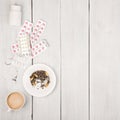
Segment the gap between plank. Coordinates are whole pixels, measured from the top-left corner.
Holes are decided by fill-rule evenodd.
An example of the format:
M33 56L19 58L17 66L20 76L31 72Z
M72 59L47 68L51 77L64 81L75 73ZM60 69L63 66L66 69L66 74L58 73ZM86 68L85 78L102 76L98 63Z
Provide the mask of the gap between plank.
M31 96L31 120L33 120L33 96ZM31 0L31 21L33 24L33 0ZM33 60L33 57L31 62L32 66L34 61ZM33 32L33 29L32 30Z
M62 31L61 30L62 30L61 26L62 28L61 21L61 9L62 11L61 6L62 2L61 4L62 0L58 1L60 2L59 5L60 3L59 7L60 5L59 10L59 21L60 27L59 25L60 28L60 120L62 120L62 40L61 35Z
M90 118L91 116L91 104L90 106L91 100L90 102L91 98L89 97L91 97L90 92L91 94L91 89L90 82L91 84L90 75L90 66L91 68L90 63L90 26L91 28L90 23L90 0L88 0L88 120L92 119Z

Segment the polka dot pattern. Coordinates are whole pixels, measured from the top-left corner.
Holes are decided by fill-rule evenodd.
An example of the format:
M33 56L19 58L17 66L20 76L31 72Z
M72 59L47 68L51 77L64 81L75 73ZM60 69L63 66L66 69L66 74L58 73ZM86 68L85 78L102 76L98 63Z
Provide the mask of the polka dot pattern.
M38 20L35 26L34 27L33 31L31 35L31 40L30 38L31 42L32 46L33 45L37 43L38 42L40 37L44 30L46 25L46 22L42 21L43 20Z
M45 49L46 51L47 45L45 44L48 44L42 41L40 41L40 42L34 45L32 49L32 56L34 57L38 55L44 51Z
M18 43L14 43L16 44L12 44L12 48L11 48L13 53L18 53L20 49L19 50L19 46Z
M43 33L46 26L46 22L41 20L38 20L35 26L34 27L32 26L34 25L30 22L26 20L23 25L22 28L21 28L17 38L18 42L12 45L12 51L14 54L18 53L19 55L23 54L29 55L33 57L34 57L43 52L48 46L46 43L47 42L42 41L39 41L39 39L42 33ZM28 42L32 44L29 45L29 49L25 47L28 46L24 44L23 45L23 41L25 43L24 41L27 39L24 37L24 40L22 36L26 35L29 36L30 36L28 41L30 41ZM24 45L24 53L21 53L22 50L23 52L23 48L22 46ZM33 31L31 34L32 28L33 27ZM30 54L29 54L28 50L29 51L30 48ZM21 38L22 38L22 42L21 41L20 37ZM27 50L27 54L26 54L26 50Z
M32 23L26 20L25 21L18 35L18 37L22 36L24 34L30 34L31 32L31 28L32 30L33 24Z

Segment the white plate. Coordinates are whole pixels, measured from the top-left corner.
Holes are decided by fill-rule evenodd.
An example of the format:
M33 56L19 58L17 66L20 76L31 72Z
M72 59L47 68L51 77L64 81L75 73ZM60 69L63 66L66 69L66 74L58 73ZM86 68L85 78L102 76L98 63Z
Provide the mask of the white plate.
M23 78L23 83L24 87L29 94L33 96L39 97L43 97L48 95L52 92L55 87L56 83L56 77L52 69L49 67L43 64L35 64L31 66L25 71ZM31 74L36 71L38 71L39 70L43 70L47 72L48 72L50 78L50 82L47 88L41 89L37 89L31 85L30 78Z

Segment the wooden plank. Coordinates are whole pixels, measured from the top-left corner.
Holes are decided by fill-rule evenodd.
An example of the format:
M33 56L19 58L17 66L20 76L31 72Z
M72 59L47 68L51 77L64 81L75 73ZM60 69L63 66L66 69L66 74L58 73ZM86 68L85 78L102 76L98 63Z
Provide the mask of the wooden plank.
M62 49L62 97L62 120L88 120L88 1L86 0L61 0L61 35L62 45L61 43Z
M34 59L34 64L37 63L43 63L49 66L54 70L57 77L57 85L53 93L46 97L42 98L38 98L34 97L33 102L34 106L33 107L33 119L36 120L41 120L39 119L48 120L59 120L60 118L60 18L59 20L60 14L59 15L60 9L60 0L51 0L53 1L47 0L34 0L33 6L34 10L33 11L34 21L35 23L38 19L42 19L46 21L47 22L47 26L45 30L40 39L47 39L48 43L49 43L49 47L45 52L38 56Z
M15 70L13 67L7 66L5 64L6 59L11 56L11 54L10 47L13 42L15 42L16 38L17 35L20 28L21 27L14 27L10 26L8 22L9 14L9 8L11 4L17 3L21 5L22 5L23 9L23 22L25 19L30 20L31 20L31 1L29 0L10 0L12 1L6 0L0 0L1 4L0 5L0 77L1 75L0 82L1 82L0 87L0 120L20 120L22 119L27 120L31 120L31 96L28 95L25 91L23 87L22 80L22 78L24 70L21 69L19 75L19 76L16 83L14 83L11 79L13 74L14 76L15 74ZM26 98L26 103L24 107L24 108L19 111L14 112L16 111L7 112L7 107L5 103L6 102L5 100L8 93L16 90L21 91L25 94Z
M119 120L120 118L120 93L119 95L120 87L120 72L119 74L120 68L120 46L119 48L120 42L120 12L119 14L120 8L120 1L118 0L92 0L91 3L91 120Z

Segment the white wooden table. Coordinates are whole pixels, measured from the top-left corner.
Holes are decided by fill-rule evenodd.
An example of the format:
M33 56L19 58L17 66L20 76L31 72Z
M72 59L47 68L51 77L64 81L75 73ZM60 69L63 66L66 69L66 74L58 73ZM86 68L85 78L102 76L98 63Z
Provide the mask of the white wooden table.
M120 20L120 0L52 0L0 0L0 77L0 120L120 120L120 93L119 95L120 87ZM56 74L57 78L57 85L53 93L47 97L41 98L33 97L28 94L23 87L22 81L22 77L25 70L24 69L20 70L18 78L16 84L8 77L15 72L10 67L5 65L5 61L11 55L10 46L15 40L20 27L13 27L9 25L8 21L9 13L9 9L10 5L15 3L22 5L23 9L23 21L27 20L35 22L39 19L43 19L47 22L47 26L45 31L41 38L45 38L49 42L50 46L45 52L37 57L33 59L33 64L38 63L43 63L48 65L53 68ZM13 112L7 112L7 108L5 104L5 98L8 93L17 89L21 91L25 94L26 98L26 103L23 109L19 111ZM31 65L32 61L28 64Z

